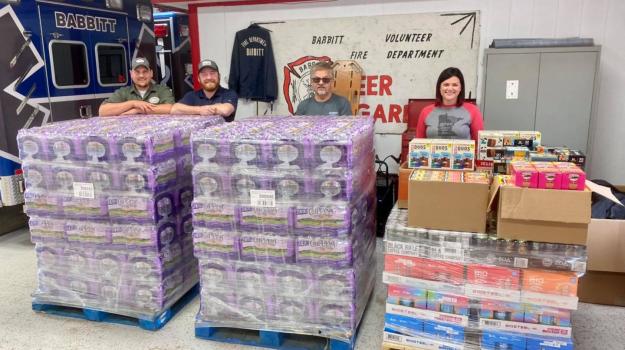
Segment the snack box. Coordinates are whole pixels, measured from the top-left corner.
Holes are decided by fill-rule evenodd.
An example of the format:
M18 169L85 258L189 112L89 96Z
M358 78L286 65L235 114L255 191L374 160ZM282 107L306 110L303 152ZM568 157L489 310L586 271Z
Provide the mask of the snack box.
M411 140L409 144L409 155L408 168L430 168L432 163L431 150L431 139L422 139L416 138Z
M524 311L522 304L495 300L481 300L479 303L479 317L483 319L489 319L520 322L523 322L524 318Z
M524 322L529 323L547 325L552 326L571 327L571 311L567 310L530 304L525 307L524 318Z
M566 190L576 190L583 191L585 187L586 173L575 164L567 162L554 162L553 165L560 170L561 178L561 189Z
M427 309L434 311L459 315L469 316L469 298L463 296L459 296L451 294L447 294L434 291L427 291Z
M434 169L452 169L452 160L453 144L452 140L432 139L431 142L431 167Z
M535 167L538 172L538 188L547 189L561 189L561 171L550 162L535 162L531 164Z
M475 141L471 140L454 140L453 144L452 159L452 168L455 170L474 170L475 164Z
M496 266L473 264L469 264L467 267L467 282L471 284L476 284L486 286L511 290L518 290L520 286L520 272L518 269L514 269Z
M403 286L391 284L392 285L388 285L388 292L387 303L392 304L422 309L426 309L427 304L426 293L427 291L425 289L410 287Z
M576 297L577 293L578 278L575 272L560 272L541 270L527 269L523 271L522 282L522 290L532 292L558 295Z

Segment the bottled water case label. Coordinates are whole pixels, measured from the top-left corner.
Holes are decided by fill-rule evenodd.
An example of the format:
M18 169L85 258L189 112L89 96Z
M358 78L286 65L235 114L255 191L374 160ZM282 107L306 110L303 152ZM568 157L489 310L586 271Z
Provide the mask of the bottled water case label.
M250 190L251 206L254 207L261 207L272 208L276 206L275 195L275 190Z
M95 194L94 187L93 183L75 182L73 182L73 189L74 197L81 198L93 199L95 198Z

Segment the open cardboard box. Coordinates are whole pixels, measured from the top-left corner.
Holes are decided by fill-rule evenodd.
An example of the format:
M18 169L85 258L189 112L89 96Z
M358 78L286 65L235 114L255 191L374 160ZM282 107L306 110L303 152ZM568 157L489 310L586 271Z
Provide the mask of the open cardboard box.
M408 190L409 194L408 225L414 227L420 227L430 229L471 232L485 232L489 191L489 184L409 180Z
M402 163L399 169L398 195L397 206L401 209L408 209L408 187L410 175L412 174L413 170L412 168L408 168L408 161Z
M491 211L497 210L497 237L509 239L585 245L587 237L591 214L591 191L587 189L583 191L551 190L530 188L524 188L513 186L502 186L496 176L491 186L490 197L488 206Z
M587 247L588 261L587 272L580 280L579 284L578 295L582 302L612 305L625 306L625 220L592 219L589 226ZM625 186L617 186L621 191L625 190Z

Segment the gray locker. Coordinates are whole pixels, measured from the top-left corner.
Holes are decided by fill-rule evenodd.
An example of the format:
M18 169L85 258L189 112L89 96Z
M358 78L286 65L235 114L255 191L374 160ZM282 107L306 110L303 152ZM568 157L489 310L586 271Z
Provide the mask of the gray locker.
M593 105L596 101L595 94L600 51L600 46L585 47L500 49L485 49L482 107L486 129L497 130L536 130L542 132L543 144L554 146L567 146L588 153L589 135ZM506 97L506 81L518 81L518 98L512 99Z

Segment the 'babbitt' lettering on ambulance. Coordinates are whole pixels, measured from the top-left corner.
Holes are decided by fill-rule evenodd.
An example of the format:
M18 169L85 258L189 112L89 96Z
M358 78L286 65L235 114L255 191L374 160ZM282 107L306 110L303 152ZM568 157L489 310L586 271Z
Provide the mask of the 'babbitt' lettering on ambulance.
M103 17L85 15L55 11L55 24L57 28L65 28L82 30L115 33L116 25L116 19Z

